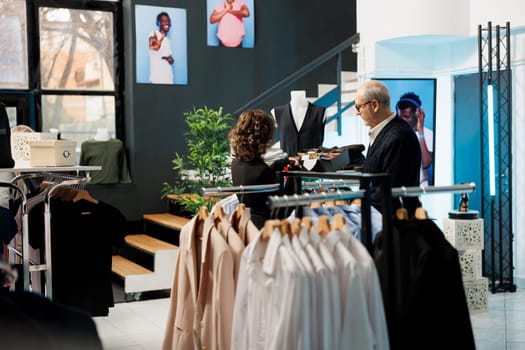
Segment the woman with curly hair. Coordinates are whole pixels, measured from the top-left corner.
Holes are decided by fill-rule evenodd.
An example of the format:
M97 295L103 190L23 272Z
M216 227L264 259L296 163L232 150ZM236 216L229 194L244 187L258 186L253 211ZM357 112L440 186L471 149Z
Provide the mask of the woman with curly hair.
M247 185L261 185L278 183L278 179L276 171L281 171L288 163L288 158L278 159L269 166L263 161L263 156L272 142L276 131L274 119L268 114L261 110L248 110L241 114L236 124L230 132L229 137L231 144L233 158L231 166L232 181L234 186ZM254 193L250 194L240 195L239 201L251 209L251 220L259 229L263 227L265 220L269 219L270 211L266 203L268 195L274 195L274 193Z

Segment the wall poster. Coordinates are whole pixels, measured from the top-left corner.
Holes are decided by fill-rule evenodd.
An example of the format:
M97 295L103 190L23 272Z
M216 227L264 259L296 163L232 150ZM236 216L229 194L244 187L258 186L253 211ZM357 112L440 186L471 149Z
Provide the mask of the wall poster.
M389 90L391 98L391 108L402 118L414 128L414 131L418 133L422 150L422 167L420 175L420 186L434 186L434 168L435 154L434 149L436 94L436 79L415 79L393 78L373 78L384 83Z
M135 18L136 82L149 84L182 85L188 85L187 58L187 20L186 9L167 7L135 5Z
M244 48L254 48L254 21L255 15L254 0L207 0L207 40L208 46L217 46L231 48L241 47Z

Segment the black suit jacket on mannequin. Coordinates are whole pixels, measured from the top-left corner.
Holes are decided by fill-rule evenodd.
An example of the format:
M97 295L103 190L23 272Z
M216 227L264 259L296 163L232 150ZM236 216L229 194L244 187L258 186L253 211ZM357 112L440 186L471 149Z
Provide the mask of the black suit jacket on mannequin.
M308 102L308 106L301 129L298 129L294 121L290 104L279 106L274 108L275 118L277 122L280 139L281 149L290 156L295 156L300 152L312 148L317 148L323 145L324 133L324 117L326 108Z
M409 125L404 121L396 117L381 130L368 150L365 162L363 168L363 173L387 173L391 175L392 179L392 187L411 186L419 186L419 180L421 161L421 150L417 137ZM376 184L373 184L372 193L372 203L376 209L381 210L381 194ZM407 208L410 213L413 213L418 204L417 198L403 198L403 205ZM400 207L400 200L394 197L393 204L393 209Z

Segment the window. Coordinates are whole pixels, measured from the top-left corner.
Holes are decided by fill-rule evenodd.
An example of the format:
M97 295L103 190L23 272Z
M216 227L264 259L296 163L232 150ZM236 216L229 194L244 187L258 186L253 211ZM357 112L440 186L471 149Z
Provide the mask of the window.
M116 12L98 9L69 8L70 1L64 1L61 7L48 7L44 5L37 7L38 14L39 50L41 98L41 130L46 131L52 128L60 130L62 137L77 141L77 145L94 136L97 128L108 128L112 137L116 136L116 119L119 95L118 90L118 82L115 72L116 63L115 46L115 18Z
M0 40L0 89L28 89L28 60L26 16L26 0L0 0Z

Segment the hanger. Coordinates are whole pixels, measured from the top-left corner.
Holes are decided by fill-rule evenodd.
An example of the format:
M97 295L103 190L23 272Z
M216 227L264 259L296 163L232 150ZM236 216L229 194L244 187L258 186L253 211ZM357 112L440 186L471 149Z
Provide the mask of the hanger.
M297 218L294 218L290 224L290 230L292 235L296 235L296 236L300 235L301 229L301 219Z
M405 207L404 209L404 204L402 196L399 196L399 200L401 207L397 209L395 215L398 220L408 220L409 218L409 214L407 209ZM404 188L403 186L402 188Z
M286 219L281 219L280 222L279 226L281 233L282 236L288 235L291 233L290 222Z
M327 215L322 215L318 217L317 228L318 233L322 235L324 234L328 234L330 231L331 230L328 217Z
M362 202L361 199L362 198L355 198L354 200L353 198L352 204L354 204L360 206Z
M426 210L424 208L420 207L418 207L417 209L416 207L415 215L414 215L417 220L424 220L428 219L428 215Z
M416 208L414 215L415 219L420 220L424 220L428 219L428 215L426 210L422 207L422 204L421 197L418 198L419 205L420 206ZM426 193L426 191L424 187L422 185L421 187L424 193Z
M214 221L216 227L226 216L226 214L222 205L218 204L216 205L215 206L212 214L214 218Z
M316 208L321 207L321 203L319 202L313 202L311 203L310 204L310 208Z
M81 189L77 189L76 192L76 193L72 200L74 202L76 202L80 200L85 200L95 204L98 204L99 202L98 200L91 196L91 194L86 190Z
M428 215L426 210L421 206L422 204L421 200L419 200L420 206L416 208L414 215L415 219L420 220L424 220L428 219Z
M344 214L340 213L337 213L333 215L332 221L330 226L331 228L331 230L337 230L341 231L344 227L346 223L346 220Z
M270 238L273 233L274 229L280 225L280 220L276 219L272 220L266 220L262 231L262 237L261 235L262 240L266 240Z
M334 200L331 200L327 201L323 203L325 207L326 206L334 206L336 205Z
M202 221L206 220L206 219L208 216L209 215L208 210L206 206L200 206L198 212L197 216L197 220Z
M308 232L309 232L313 225L311 217L306 216L301 219L302 226L303 224L306 228Z
M201 240L203 239L203 235L204 223L206 219L207 219L209 215L208 208L205 206L200 206L197 214L196 221L195 225L198 239Z
M241 218L247 206L243 203L239 203L238 207L235 210L231 215L230 218L231 224L235 231L239 233L239 227Z

